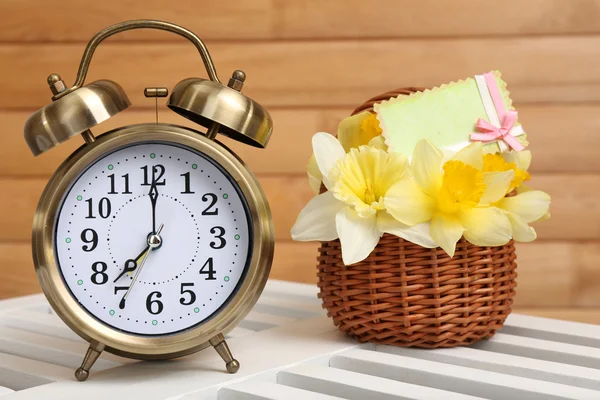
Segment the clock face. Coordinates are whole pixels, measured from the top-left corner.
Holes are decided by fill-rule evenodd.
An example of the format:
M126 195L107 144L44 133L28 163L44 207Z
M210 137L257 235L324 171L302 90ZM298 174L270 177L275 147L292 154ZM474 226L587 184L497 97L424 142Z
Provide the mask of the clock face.
M137 144L121 148L98 160L79 176L68 191L59 208L54 239L57 265L71 294L86 311L105 324L122 331L140 335L165 335L194 327L215 315L232 296L243 279L252 254L252 224L247 203L234 179L212 159L190 148L157 142Z

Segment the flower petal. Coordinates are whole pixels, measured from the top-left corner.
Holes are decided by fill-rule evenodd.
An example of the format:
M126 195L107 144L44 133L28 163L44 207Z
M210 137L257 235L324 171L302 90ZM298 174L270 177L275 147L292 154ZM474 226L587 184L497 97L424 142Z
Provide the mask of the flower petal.
M458 219L452 215L442 213L438 213L432 218L430 229L431 235L435 243L445 251L450 257L454 256L456 244L463 234L464 229Z
M508 171L496 172L483 172L483 180L486 186L485 191L479 202L479 206L487 206L498 201L506 195L514 178L514 173L513 169Z
M385 212L379 212L377 216L377 226L379 231L385 233L389 233L421 246L428 248L433 248L437 247L430 234L430 222L422 223L412 226L406 225L396 220L389 214Z
M438 194L442 184L442 172L441 170L443 153L428 140L424 139L417 143L414 150L411 167L414 179L424 192L433 198Z
M495 207L486 207L482 208L475 208L459 213L460 221L465 228L464 236L470 243L480 246L500 246L506 244L510 239L512 235L511 225L505 213L501 210Z
M345 207L336 214L336 226L342 248L342 258L345 265L350 265L363 260L368 257L378 243L382 233L377 229L376 216L374 215L362 219L351 207Z
M470 165L478 170L482 170L483 166L483 150L481 142L474 142L462 149L457 153L456 153L452 159L464 162L465 164Z
M327 241L337 239L338 237L337 231L334 223L336 214L344 207L345 204L334 198L333 194L328 191L311 199L299 215L296 222L292 228L291 235L294 240L301 241L307 241L320 240Z
M318 167L314 153L311 157L307 166L307 173L309 181L309 185L315 194L319 194L320 192L322 181L322 175Z
M548 213L551 199L547 193L541 191L533 190L520 193L515 196L502 199L498 204L498 207L522 218L525 222L530 223L538 220L544 217Z
M365 136L362 131L362 122L371 116L371 112L365 111L358 114L345 118L338 124L337 136L339 141L344 148L345 152L349 152L351 148L356 148L362 145L366 145L369 140L365 140Z
M336 164L338 160L343 159L346 153L338 140L333 136L324 132L319 132L314 135L312 139L313 152L315 156L318 167L323 177L323 181L328 189L330 185L328 177L331 170Z
M528 170L530 166L532 156L530 151L528 150L523 150L525 151L518 152L519 160L518 164L517 165L520 169L524 170Z
M529 150L525 150L518 152L513 150L508 152L502 153L501 154L505 161L509 163L514 163L516 167L522 170L528 170L531 162L531 153Z
M506 215L510 222L512 230L514 240L521 242L530 242L534 241L537 237L535 229L531 227L520 217L514 214L506 212Z
M385 138L381 135L373 138L369 141L368 146L383 150L387 152L388 151L388 147L385 143ZM401 153L396 153L399 154Z
M435 203L434 199L425 194L419 186L411 179L407 179L394 184L387 192L384 198L384 205L388 212L397 220L407 225L412 226L420 223L429 221L432 217L435 207Z

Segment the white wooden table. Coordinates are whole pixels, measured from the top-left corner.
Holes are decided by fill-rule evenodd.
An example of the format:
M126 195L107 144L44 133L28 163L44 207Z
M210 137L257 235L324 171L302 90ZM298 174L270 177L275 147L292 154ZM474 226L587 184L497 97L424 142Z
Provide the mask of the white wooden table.
M241 370L235 375L226 374L222 360L211 349L180 359L163 362L137 362L103 353L87 382L76 382L72 372L78 367L87 346L54 315L42 295L0 301L0 400L133 399L155 400L248 399L476 399L600 399L600 326L516 315L510 316L504 329L492 339L467 348L434 350L400 349L386 346L360 345L338 332L321 308L314 286L270 281L262 297L250 315L229 336L228 343L241 364Z

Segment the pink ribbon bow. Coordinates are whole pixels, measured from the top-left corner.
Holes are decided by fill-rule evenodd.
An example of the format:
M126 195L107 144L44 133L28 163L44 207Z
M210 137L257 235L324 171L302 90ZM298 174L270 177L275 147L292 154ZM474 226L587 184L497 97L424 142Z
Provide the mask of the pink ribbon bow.
M471 134L471 139L476 141L487 142L494 141L499 139L503 140L516 151L522 151L524 147L515 136L512 136L510 132L514 126L517 119L517 111L509 110L504 116L500 127L496 127L489 122L481 118L478 119L476 127L481 133L475 133Z
M500 122L502 126L498 127L483 119L479 118L476 124L476 128L483 133L471 133L471 140L484 142L488 142L498 140L504 140L508 146L512 147L515 151L521 151L525 148L511 132L516 122L518 113L513 110L507 110L504 104L501 94L492 71L484 74L485 81L487 86Z

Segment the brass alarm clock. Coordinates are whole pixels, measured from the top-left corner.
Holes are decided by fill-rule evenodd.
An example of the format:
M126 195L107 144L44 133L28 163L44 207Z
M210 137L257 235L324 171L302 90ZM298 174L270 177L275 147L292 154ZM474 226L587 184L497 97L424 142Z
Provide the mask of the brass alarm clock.
M90 369L102 351L137 359L152 360L179 357L213 346L226 363L227 372L235 373L240 365L232 356L224 337L252 308L265 285L272 263L274 244L272 221L267 201L256 179L240 159L215 138L221 134L249 145L264 149L272 132L272 120L265 108L240 93L246 74L236 70L226 86L220 82L206 46L196 34L175 24L152 20L134 20L108 27L94 36L85 49L74 86L69 89L57 74L47 78L55 101L36 112L26 122L24 136L33 154L38 155L74 136L82 135L85 143L60 165L43 192L34 218L32 242L34 263L40 284L53 309L68 326L91 345L75 375L78 380L86 380ZM199 131L180 126L154 122L122 127L95 137L89 129L126 109L131 104L120 85L110 80L101 80L83 85L95 49L103 40L119 32L141 28L165 30L188 38L199 51L210 79L187 78L174 87L167 104L170 109L205 128ZM165 88L147 88L146 96L167 96Z

